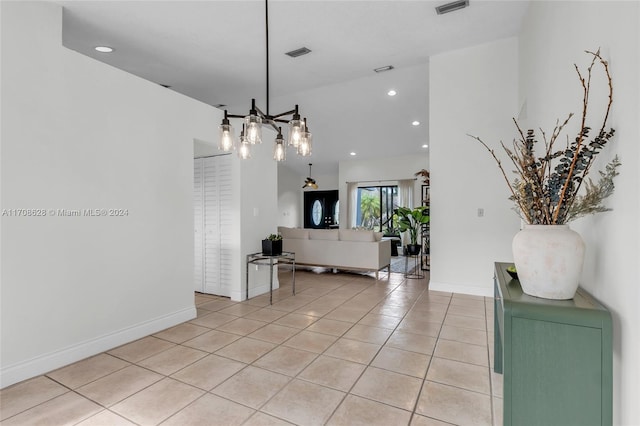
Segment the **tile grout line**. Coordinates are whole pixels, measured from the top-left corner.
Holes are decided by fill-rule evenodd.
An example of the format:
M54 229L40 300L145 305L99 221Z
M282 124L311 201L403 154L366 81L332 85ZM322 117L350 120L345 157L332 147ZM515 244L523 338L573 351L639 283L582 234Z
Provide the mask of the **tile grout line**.
M236 317L231 322L241 318L264 323L265 324L248 334L241 334L229 333L239 338L218 348L213 352L208 351L184 345L189 341L212 331L230 333L225 331L197 324L192 325L206 329L208 330L189 338L179 343L154 335L144 336L155 338L172 344L172 346L157 353L148 356L134 362L129 361L106 351L103 353L120 360L125 361L127 365L82 385L77 388L90 384L116 373L130 366L135 366L148 371L152 372L161 376L158 380L144 387L107 407L81 394L60 382L46 375L43 376L55 383L60 385L84 399L96 404L96 405L102 409L98 412L108 411L113 414L131 421L133 421L118 413L113 411L109 408L141 392L167 378L194 388L202 392L202 394L158 423L162 423L173 417L208 394L246 407L254 411L243 421L246 422L258 413L265 413L260 410L267 404L277 395L281 393L292 381L298 380L314 384L321 387L344 393L343 397L333 410L327 417L327 423L333 417L349 395L353 395L382 405L405 411L410 413L409 422L413 420L417 414L416 411L424 386L427 381L427 375L433 361L435 355L435 351L441 339L442 331L448 314L450 309L453 305L453 294L449 294L444 315L440 323L434 345L430 353L430 358L427 364L424 376L421 381L421 386L418 392L414 406L411 411L374 399L353 394L352 392L358 382L369 368L376 368L408 377L417 378L408 374L402 373L382 367L374 367L372 363L385 347L394 333L400 330L400 326L410 313L419 311L412 311L422 298L429 292L428 283L426 287L422 289L418 295L414 297L415 293L411 290L417 287L407 286L409 282L406 277L398 283L392 284L389 276L386 281L376 280L393 289L387 292L382 285L379 289L384 292L384 296L377 292L376 288L372 286L362 286L357 292L342 300L340 304L334 307L328 312L321 316L308 315L297 311L307 306L322 298L347 287L351 284L355 282L360 286L359 280L346 280L325 293L308 295L314 299L297 308L286 311L275 310L284 314L278 318L268 321L246 318L246 316L263 309L272 309L270 305L259 306L257 305L249 305L257 308L255 310L244 315L230 314L224 314ZM304 349L295 349L314 354L314 357L299 371L292 376L284 374L288 379L286 384L257 409L213 393L213 390L244 370L249 366L262 369L264 367L256 366L254 364L277 348L284 347L285 343L297 336L304 331L310 331L309 328L318 321L323 318L346 323L351 325L344 332L337 336L332 334L331 336L336 338L334 342L320 352L314 352ZM330 355L326 355L326 351L334 345L338 340L343 339L352 340L364 343L371 343L370 341L362 340L350 337L345 337L347 333L353 329L356 325L360 325L374 328L378 328L391 331L382 344L374 343L380 346L368 362L364 366L363 370L354 381L346 392L341 390L309 381L299 377L305 370L321 356L327 356L332 358L341 359ZM215 353L230 345L241 338L246 338L258 341L270 343L276 345L267 352L249 363L240 362L245 365L230 377L219 383L209 390L193 385L171 376L189 367L210 355L215 355L227 359L238 361ZM138 363L167 351L178 346L190 349L205 353L202 357L182 367L168 375L138 364ZM287 325L277 324L288 328L297 330L295 334L278 343L271 341L258 339L248 336L251 334L266 327L281 318L292 314L307 316L311 316L316 318L314 323L307 325L301 329ZM394 294L403 294L408 297L402 301L411 300L411 306L399 319L393 328L379 327L377 325L364 324L360 324L364 317L372 314L386 316L379 311L373 312L376 309ZM327 318L325 317L357 298L359 296L365 296L377 301L365 314L355 320L348 320ZM487 357L490 357L487 321L487 315L488 307L485 300L483 299L485 330L485 339L487 343ZM489 380L491 404L491 414L492 422L494 422L493 403L493 379L491 376L491 366L489 361ZM202 308L197 309L208 313L200 316L205 316L211 313L217 313L223 310L240 304L236 303L229 306L224 306L212 311ZM226 300L226 299L209 298L211 300L201 300L196 306L214 302ZM36 407L60 396L59 395L46 401L41 402L34 406L13 415L10 418ZM294 296L288 294L285 298L278 301L284 301ZM306 290L314 288L310 285L309 287L299 292L301 295ZM414 353L421 353L403 349L397 348L396 349ZM282 375L282 373L264 368L267 371L273 372ZM280 417L271 414L267 414L276 418ZM406 332L410 334L417 334L410 331ZM465 388L459 388L473 392L475 392ZM186 321L187 324L193 324L189 321ZM457 388L458 386L447 385ZM64 391L63 395L69 393ZM222 327L225 323L217 327ZM472 365L478 364L468 363Z
M353 321L353 325L347 329L339 336L330 335L337 338L335 342L331 345L326 348L320 353L313 353L316 355L312 361L308 364L287 382L288 383L284 386L264 403L260 407L257 411L269 415L273 415L271 414L260 411L274 398L279 394L294 380L301 380L307 383L309 383L329 389L338 391L344 393L343 397L329 416L328 415L327 421L329 421L334 414L337 409L338 409L349 394L349 392L345 392L325 386L312 382L302 379L298 379L298 376L307 369L309 365L310 365L321 356L340 339L350 330L358 323ZM358 295L367 290L368 289L364 288L353 295L347 299L346 299L339 305L319 318L316 322L328 315L332 312ZM317 297L316 300L321 297L328 295L332 292L341 288L349 284L347 282L340 286L336 288L330 292L322 296ZM366 366L361 374L354 382L353 387L360 378L362 374L366 371ZM296 334L297 336L301 332L306 330L314 324L314 323L309 325ZM395 288L385 296L385 298L397 288L401 284L397 284ZM372 311L371 310L375 309L374 305L362 318ZM352 321L347 321L333 320L348 323ZM308 305L314 302L310 302L307 304L302 306L301 308ZM381 301L376 304L376 306L384 300L384 297ZM284 343L294 337L295 335L288 339ZM280 419L280 417L274 416L275 417ZM330 356L329 354L324 356ZM322 334L327 334L323 333L319 333Z
M339 403L328 417L326 422L330 421L349 395L353 395L359 397L359 395L352 394L353 389L365 373L370 366L371 368L371 362L373 362L383 348L404 319L410 310L409 308L401 318L393 329L385 341L376 352L369 362L362 371L358 377L354 381L349 389ZM389 296L394 291L399 288L402 284L407 282L407 278L403 276L403 280L377 304L367 312L366 316ZM371 401L372 401L393 407L398 408L394 406L370 399L371 398L361 397ZM424 289L423 291L418 298L424 293ZM354 323L354 325L358 323ZM410 417L411 420L411 414Z
M424 377L413 408L409 423L410 425L416 415L416 411L426 383L427 381L427 376L433 360L442 329L444 327L444 323L450 307L453 296L453 293L449 298L449 303L447 304L447 308L440 327L436 339L432 353L428 362ZM429 291L429 287L428 284L424 291ZM439 418L435 420L440 420Z

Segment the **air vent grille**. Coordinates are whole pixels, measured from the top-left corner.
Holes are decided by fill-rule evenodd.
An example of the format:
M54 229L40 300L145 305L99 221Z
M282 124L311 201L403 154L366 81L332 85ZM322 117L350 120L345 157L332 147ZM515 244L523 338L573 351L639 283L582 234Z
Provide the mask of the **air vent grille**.
M438 15L439 15L455 11L469 6L469 0L458 0L453 2L452 2L439 6L435 8Z
M388 65L386 66L380 67L373 70L373 71L377 73L389 71L394 69L394 66L392 65Z
M287 55L294 58L297 57L307 54L311 52L311 50L305 47L301 47L301 48L290 51L285 53Z

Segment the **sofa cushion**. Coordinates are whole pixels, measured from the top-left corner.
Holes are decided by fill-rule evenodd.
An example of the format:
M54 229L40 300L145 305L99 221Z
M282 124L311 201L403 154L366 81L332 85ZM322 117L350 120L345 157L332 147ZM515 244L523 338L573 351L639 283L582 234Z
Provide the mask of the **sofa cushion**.
M339 230L314 229L310 229L309 232L309 239L314 240L326 240L339 241Z
M283 227L278 229L283 238L294 239L309 239L309 230L305 229L295 228L287 228Z
M363 230L357 231L359 230L342 230L342 228L339 232L341 241L349 241L368 242L372 242L376 241L373 231Z

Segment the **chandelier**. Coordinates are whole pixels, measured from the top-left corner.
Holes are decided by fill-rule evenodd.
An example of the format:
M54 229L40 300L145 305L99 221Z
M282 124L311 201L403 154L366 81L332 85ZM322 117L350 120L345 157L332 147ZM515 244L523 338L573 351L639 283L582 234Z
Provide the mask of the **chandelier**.
M223 151L228 152L235 150L241 159L247 159L251 157L251 146L262 143L262 126L267 125L274 129L277 134L274 142L273 157L275 161L284 161L286 157L286 147L289 146L295 149L297 154L305 157L311 155L312 147L312 135L309 130L306 118L301 119L297 104L292 110L272 115L269 110L269 40L268 17L268 0L265 0L266 59L266 113L257 107L255 99L252 99L249 115L240 115L230 114L224 109L224 117L219 128L219 141L218 148ZM230 122L229 118L243 118L243 123L239 138L235 137L234 129ZM286 143L282 133L282 124L286 124L288 128L288 134Z

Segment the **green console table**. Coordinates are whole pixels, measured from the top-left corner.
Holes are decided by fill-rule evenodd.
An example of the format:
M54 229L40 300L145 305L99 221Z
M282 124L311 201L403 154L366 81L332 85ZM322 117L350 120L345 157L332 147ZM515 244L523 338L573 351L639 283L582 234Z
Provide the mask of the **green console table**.
M612 326L610 312L585 291L580 288L573 299L561 301L536 298L523 293L518 280L512 279L505 270L511 263L495 263L494 336L494 368L497 373L502 373L504 382L504 425L579 426L612 424Z

